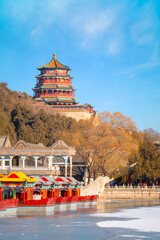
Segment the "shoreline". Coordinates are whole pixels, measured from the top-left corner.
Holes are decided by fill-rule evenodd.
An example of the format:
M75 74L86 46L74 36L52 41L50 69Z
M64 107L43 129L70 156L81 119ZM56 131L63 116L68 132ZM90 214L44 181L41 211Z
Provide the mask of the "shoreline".
M143 187L145 188L136 187L128 186L130 187L123 186L121 187L106 187L103 192L99 197L99 199L105 200L108 199L142 199L146 200L148 199L159 200L160 198L160 189L158 186L157 188L155 187L149 188L151 187Z
M58 239L60 240L64 239L64 232L65 234L65 240L80 240L85 239L89 240L106 239L113 239L117 240L122 239L143 239L143 238L159 240L159 235L160 236L158 232L148 232L148 228L141 229L144 225L142 220L146 221L147 225L151 217L154 218L154 213L159 211L154 211L159 209L160 203L159 201L144 201L134 200L136 201L128 200L112 200L105 203L105 202L97 204L97 207L91 207L83 209L76 211L67 211L54 214L56 215L26 216L28 215L22 216L8 217L1 219L0 224L0 239L10 240L11 238L14 240L18 240L22 238L25 240L32 239L39 240L43 240L47 237L48 240L54 239ZM147 215L141 214L149 212L150 214ZM133 230L132 221L134 221L134 228ZM106 224L110 224L110 226L106 227ZM150 226L149 224L150 230L152 230L151 226ZM138 224L135 222L138 221Z

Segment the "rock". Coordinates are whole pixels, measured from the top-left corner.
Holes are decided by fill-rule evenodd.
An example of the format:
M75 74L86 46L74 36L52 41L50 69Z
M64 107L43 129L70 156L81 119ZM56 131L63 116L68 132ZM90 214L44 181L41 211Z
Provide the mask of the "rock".
M90 184L86 186L81 189L81 196L92 195L98 195L100 196L104 190L105 184L110 182L110 178L108 177L98 177L97 179Z

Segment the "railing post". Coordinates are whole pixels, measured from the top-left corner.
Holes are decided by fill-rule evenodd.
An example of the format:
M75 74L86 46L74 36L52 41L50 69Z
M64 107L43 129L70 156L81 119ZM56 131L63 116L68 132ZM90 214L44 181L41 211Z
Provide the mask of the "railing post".
M14 156L12 154L10 157L9 164L9 168L12 169L12 160Z
M2 169L5 169L5 163L4 156L1 156L1 165Z
M22 167L24 170L25 166L25 156L21 156L22 162Z
M48 166L49 169L52 169L52 155L48 157L49 161Z
M37 168L37 162L38 156L33 157L35 158L35 168Z
M72 177L72 156L68 157L70 158L70 177Z

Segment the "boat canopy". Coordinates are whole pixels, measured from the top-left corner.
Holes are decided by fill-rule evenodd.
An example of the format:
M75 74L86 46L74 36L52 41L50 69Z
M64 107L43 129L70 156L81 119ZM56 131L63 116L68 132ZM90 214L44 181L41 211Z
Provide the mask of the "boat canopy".
M37 178L31 178L26 175L22 172L13 172L8 175L1 178L0 177L0 182L22 182L35 183L37 180Z

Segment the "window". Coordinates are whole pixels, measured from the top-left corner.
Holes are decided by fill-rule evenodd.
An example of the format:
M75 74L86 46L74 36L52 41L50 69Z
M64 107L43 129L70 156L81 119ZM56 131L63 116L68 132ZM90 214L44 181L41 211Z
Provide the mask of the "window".
M5 166L9 166L9 160L5 160Z
M17 156L14 156L12 160L12 167L15 167L19 166L19 158L21 157Z
M28 156L27 158L26 156L25 162L25 166L29 166L30 167L35 166L35 161L34 157L30 156Z
M61 156L55 156L53 159L53 163L52 161L53 164L60 163L65 163L65 161L63 157Z

